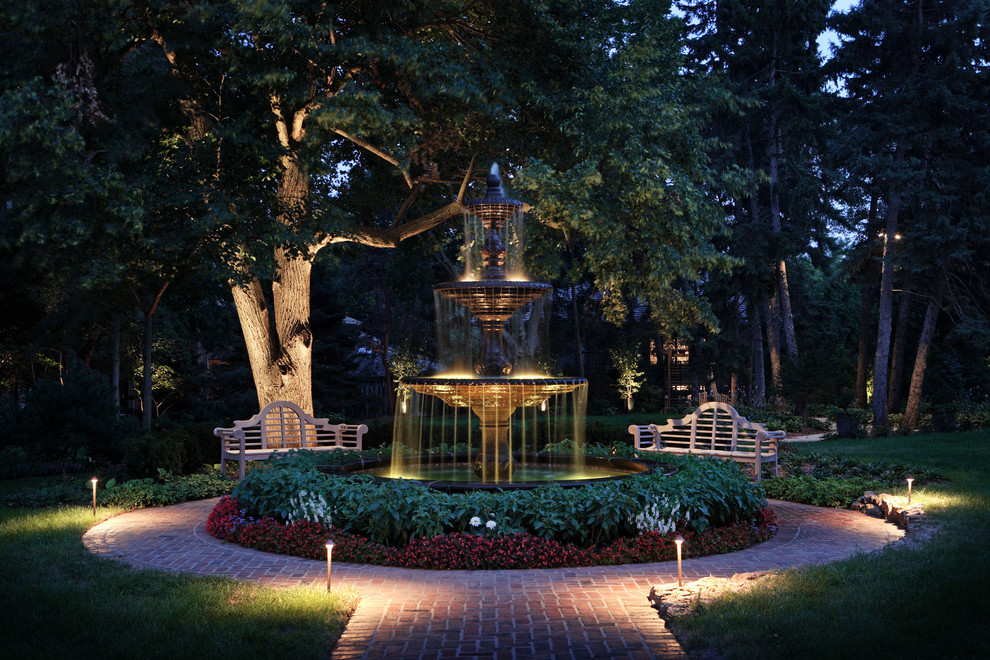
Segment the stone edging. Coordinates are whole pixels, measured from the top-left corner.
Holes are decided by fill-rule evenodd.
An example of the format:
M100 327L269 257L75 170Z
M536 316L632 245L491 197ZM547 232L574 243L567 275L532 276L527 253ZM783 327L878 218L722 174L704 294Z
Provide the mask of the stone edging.
M877 493L873 491L866 491L863 496L857 499L849 508L877 518L883 518L897 525L906 531L919 524L925 517L924 507L920 502L909 503L907 497L892 495L888 493Z

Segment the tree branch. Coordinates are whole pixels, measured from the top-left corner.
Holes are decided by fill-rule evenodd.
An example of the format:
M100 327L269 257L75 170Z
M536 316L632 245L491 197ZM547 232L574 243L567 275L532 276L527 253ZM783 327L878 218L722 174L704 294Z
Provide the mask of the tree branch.
M400 166L397 159L362 139L351 135L341 129L330 127L333 132L363 148L393 165L399 170L410 189L414 187L414 183L409 173Z

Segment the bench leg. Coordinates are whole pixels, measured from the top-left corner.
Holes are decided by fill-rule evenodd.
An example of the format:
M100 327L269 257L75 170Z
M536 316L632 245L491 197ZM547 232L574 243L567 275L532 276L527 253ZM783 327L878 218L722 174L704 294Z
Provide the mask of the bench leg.
M755 482L760 484L762 477L762 444L760 439L758 436L755 441L755 453L754 457L755 473Z
M239 462L239 478L244 480L245 474L246 458L243 452L242 453L238 460Z

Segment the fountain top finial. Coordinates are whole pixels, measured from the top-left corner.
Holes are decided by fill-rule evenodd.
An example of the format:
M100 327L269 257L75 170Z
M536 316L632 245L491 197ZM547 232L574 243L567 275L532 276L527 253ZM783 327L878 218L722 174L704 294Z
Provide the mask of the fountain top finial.
M465 206L468 212L475 215L488 225L493 220L504 223L505 219L511 216L522 206L521 202L506 197L502 188L499 167L497 163L493 163L487 178L487 190L484 197L468 201Z
M488 188L486 197L504 197L504 193L501 187L500 171L497 162L493 162L487 180L487 184Z

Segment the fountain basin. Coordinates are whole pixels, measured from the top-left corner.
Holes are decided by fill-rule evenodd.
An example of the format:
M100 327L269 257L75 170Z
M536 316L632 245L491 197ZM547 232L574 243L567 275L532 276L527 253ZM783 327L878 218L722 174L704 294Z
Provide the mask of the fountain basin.
M526 453L513 456L515 467L512 480L493 483L480 480L472 467L478 458L476 454L414 456L403 459L393 467L391 458L377 459L364 459L347 464L333 471L348 475L368 475L381 482L397 479L410 479L444 492L462 492L482 490L502 490L529 489L556 483L564 488L577 487L657 472L668 476L678 471L675 466L650 460L585 456L579 464L571 457L541 453ZM328 466L324 471L332 471Z
M420 393L435 396L450 406L474 408L478 407L495 408L509 411L504 415L508 417L515 408L539 405L551 396L570 392L588 381L578 378L450 378L442 377L429 377L403 378L401 383Z

